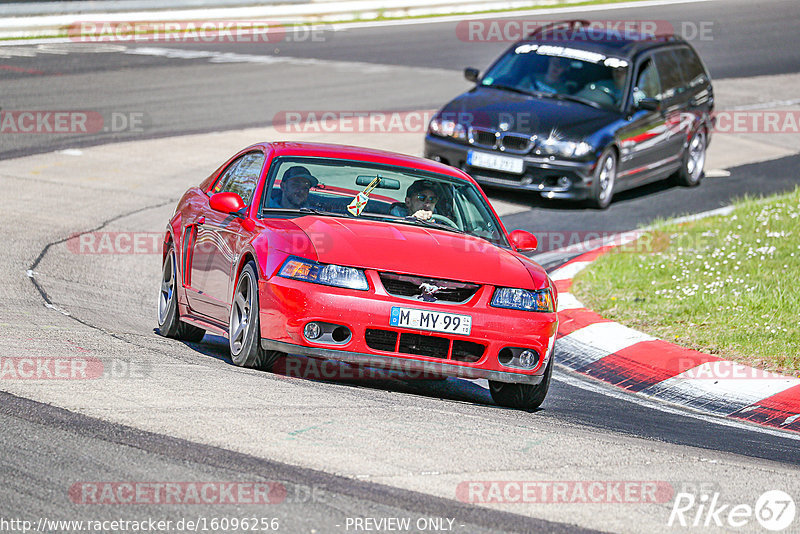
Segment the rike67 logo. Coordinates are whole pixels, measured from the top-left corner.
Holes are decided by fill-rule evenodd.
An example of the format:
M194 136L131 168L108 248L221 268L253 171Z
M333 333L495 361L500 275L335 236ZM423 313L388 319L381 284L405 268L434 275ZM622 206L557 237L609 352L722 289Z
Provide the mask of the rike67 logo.
M776 532L783 531L792 524L795 518L796 508L793 498L782 490L770 490L759 496L754 505L743 503L737 504L725 503L718 492L711 494L704 493L698 496L692 493L677 493L668 521L668 527L686 527L694 529L722 528L726 530L751 527L747 530L752 530L753 520L757 521L760 526L769 531Z

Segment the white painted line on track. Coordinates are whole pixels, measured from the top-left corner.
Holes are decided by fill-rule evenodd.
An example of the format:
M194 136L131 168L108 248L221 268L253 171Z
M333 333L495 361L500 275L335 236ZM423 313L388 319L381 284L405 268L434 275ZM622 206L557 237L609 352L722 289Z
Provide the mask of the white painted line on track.
M71 316L70 312L67 311L58 306L48 303L43 303L46 308L54 310L64 315L65 316Z
M357 68L360 73L381 73L390 72L402 69L421 71L452 72L445 69L439 69L428 67L419 67L388 65L355 61L329 60L283 56L248 54L225 52L146 46L126 49L124 54L161 57L172 59L183 59L187 60L200 59L206 59L211 63L240 63L263 64L267 65L284 64L302 66L324 66L350 71Z
M591 324L583 328L579 329L564 337L562 341L568 338L573 341L591 346L609 355L642 342L658 340L656 338L615 322L602 322Z
M663 401L642 396L638 394L626 392L609 384L592 379L581 377L569 369L557 364L556 369L565 371L561 373L554 373L552 378L557 381L585 390L622 400L648 408L680 416L689 417L710 423L758 433L800 441L800 434L783 431L713 415L707 415L688 407L673 407Z
M576 261L556 270L551 276L552 281L570 280L581 271L587 267L593 262L590 261Z
M729 415L795 386L800 385L800 379L788 377L762 378L721 378L715 368L720 362L707 362L642 390L642 394L667 400L680 399L696 407L703 406L721 415ZM726 373L745 377L754 370L732 362ZM691 378L704 376L710 378Z
M800 105L800 99L794 99L790 100L781 100L736 106L726 109L726 111L734 111L751 110L768 109L783 106L793 106Z
M730 205L724 207L691 215L671 219L666 223L671 224L680 224L680 223L697 221L703 219L713 216L722 215L728 215L734 211L734 206ZM647 226L647 231L655 227L653 226Z
M558 307L557 312L559 312L567 310L584 308L585 306L572 294L567 292L563 292L558 294Z

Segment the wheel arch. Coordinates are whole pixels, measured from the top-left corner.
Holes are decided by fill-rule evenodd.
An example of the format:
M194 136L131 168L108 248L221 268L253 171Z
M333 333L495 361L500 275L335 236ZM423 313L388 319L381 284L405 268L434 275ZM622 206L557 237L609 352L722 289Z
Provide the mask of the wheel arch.
M256 265L256 275L259 279L263 277L263 273L255 255L254 251L248 249L243 252L239 260L236 268L232 286L231 297L231 303L233 300L233 295L236 290L242 272L247 264L251 262Z
M172 233L171 228L168 228L165 233L163 238L162 245L162 265L166 258L167 254L169 250L170 246L174 246L175 241Z

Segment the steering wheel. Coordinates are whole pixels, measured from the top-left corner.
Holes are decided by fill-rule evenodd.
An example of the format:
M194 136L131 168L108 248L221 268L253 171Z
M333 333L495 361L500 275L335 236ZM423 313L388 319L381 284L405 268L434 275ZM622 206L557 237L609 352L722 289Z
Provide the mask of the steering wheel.
M616 105L618 97L613 90L606 86L595 83L591 83L585 87L582 91L590 92L595 92L603 95L609 99L609 104ZM592 100L599 104L603 103L593 99ZM587 99L592 97L587 95Z
M449 218L443 215L439 214L434 214L433 214L430 219L438 223L444 224L458 230L459 229L456 223Z
M603 85L593 84L591 88L593 90L601 91L602 92L606 94L614 100L616 100L616 98L612 91L607 87Z

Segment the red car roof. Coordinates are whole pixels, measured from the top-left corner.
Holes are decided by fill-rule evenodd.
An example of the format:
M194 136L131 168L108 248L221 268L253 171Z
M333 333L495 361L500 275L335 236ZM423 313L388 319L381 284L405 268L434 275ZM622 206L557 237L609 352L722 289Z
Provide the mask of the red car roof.
M463 172L453 167L424 158L375 149L345 145L305 142L282 141L260 143L253 146L263 146L267 151L271 151L274 156L303 156L361 160L376 163L401 166L442 174L463 179L475 183L473 179Z

